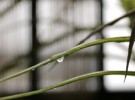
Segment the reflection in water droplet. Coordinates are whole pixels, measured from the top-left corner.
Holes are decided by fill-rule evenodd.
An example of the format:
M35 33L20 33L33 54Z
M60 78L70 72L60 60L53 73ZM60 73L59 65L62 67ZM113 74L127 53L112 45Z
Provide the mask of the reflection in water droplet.
M63 62L64 58L65 57L62 57L56 60L60 63Z

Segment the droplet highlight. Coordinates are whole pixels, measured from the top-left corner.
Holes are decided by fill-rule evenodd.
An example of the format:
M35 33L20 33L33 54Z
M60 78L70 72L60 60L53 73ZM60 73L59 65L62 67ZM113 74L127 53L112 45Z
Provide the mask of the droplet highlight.
M57 59L57 63L58 61L59 63L63 62L64 58L65 57L60 57L62 58Z

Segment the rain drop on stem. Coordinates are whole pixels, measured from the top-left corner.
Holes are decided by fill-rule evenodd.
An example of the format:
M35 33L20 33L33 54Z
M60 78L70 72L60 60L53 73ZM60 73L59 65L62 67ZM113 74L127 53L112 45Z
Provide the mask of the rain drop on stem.
M59 63L63 62L64 58L65 57L60 57L62 58L57 59L57 63L58 61Z

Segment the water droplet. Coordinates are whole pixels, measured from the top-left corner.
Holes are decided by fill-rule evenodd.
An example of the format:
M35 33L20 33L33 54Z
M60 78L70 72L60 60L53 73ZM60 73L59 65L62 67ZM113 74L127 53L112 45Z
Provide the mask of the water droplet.
M60 57L62 58L57 59L57 63L58 61L59 63L63 62L64 58L65 57Z
M33 72L35 69L32 69Z

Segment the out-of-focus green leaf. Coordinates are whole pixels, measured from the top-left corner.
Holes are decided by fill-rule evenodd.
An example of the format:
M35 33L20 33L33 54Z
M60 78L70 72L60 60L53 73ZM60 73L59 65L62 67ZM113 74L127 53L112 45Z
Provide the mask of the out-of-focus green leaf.
M135 8L135 0L120 0L122 6L126 12L131 10ZM130 17L130 22L132 23L133 20L135 16L131 16L133 17Z
M120 0L123 7L126 11L127 11L131 10L135 8L135 0Z

